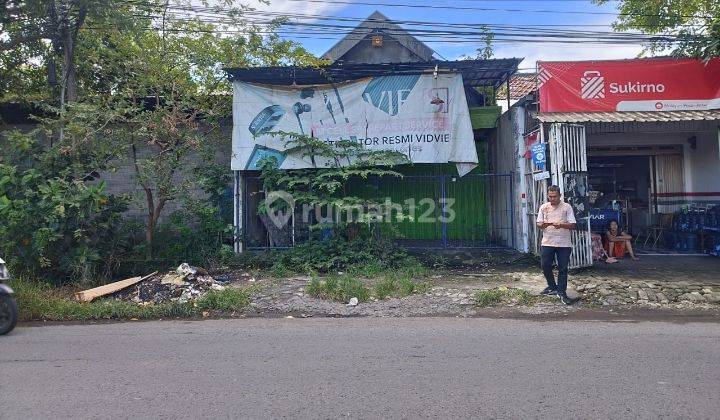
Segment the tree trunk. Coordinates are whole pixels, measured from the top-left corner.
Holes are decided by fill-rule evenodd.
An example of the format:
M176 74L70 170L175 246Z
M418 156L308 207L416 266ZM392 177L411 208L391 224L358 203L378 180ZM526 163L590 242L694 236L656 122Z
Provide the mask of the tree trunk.
M151 260L153 256L153 248L155 224L156 221L155 216L155 210L153 194L151 188L144 188L146 196L148 213L148 217L146 227L145 237L146 243L146 259Z

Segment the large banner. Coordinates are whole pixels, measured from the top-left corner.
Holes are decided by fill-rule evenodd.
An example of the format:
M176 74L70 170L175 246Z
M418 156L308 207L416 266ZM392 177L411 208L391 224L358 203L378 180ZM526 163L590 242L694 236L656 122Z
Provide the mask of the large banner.
M282 170L313 167L310 157L284 153L285 141L271 133L280 131L299 133L317 138L331 144L340 140L356 141L368 149L400 151L415 163L456 163L461 176L477 165L478 159L461 74L443 75L403 75L368 78L344 84L309 86L258 85L241 82L234 82L232 154L231 166L233 170L258 170L258 162L265 156L275 156Z
M720 59L714 59L705 64L701 60L663 58L606 61L554 62L539 62L538 82L540 98L540 112L632 111L676 111L720 109Z

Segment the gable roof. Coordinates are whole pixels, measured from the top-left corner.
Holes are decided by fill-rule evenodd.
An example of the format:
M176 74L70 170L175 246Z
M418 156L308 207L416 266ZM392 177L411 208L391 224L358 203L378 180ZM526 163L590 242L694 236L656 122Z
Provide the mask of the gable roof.
M377 10L326 52L321 58L328 60L334 63L340 59L349 51L369 35L378 32L382 32L396 40L399 44L408 49L422 61L428 61L432 60L434 51L416 38L409 34L400 26L378 11Z

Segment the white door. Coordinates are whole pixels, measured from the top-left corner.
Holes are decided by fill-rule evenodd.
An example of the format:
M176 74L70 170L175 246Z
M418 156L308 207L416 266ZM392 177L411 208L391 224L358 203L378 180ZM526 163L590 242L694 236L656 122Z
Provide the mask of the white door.
M549 137L550 159L550 170L553 183L559 186L563 194L563 199L573 207L577 223L576 229L572 231L573 250L570 259L569 268L589 267L593 264L592 255L591 234L589 220L589 205L587 195L588 188L587 175L587 155L585 129L584 125L559 123L553 123L550 127Z

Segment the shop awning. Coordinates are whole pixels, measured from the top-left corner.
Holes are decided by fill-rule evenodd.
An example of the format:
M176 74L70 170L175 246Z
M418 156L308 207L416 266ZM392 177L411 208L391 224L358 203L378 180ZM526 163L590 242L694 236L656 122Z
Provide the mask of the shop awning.
M594 122L607 123L630 122L664 122L687 121L710 121L715 120L720 121L720 110L696 110L692 111L681 111L633 112L629 111L621 112L568 112L540 113L536 116L541 122L556 123L575 123Z

